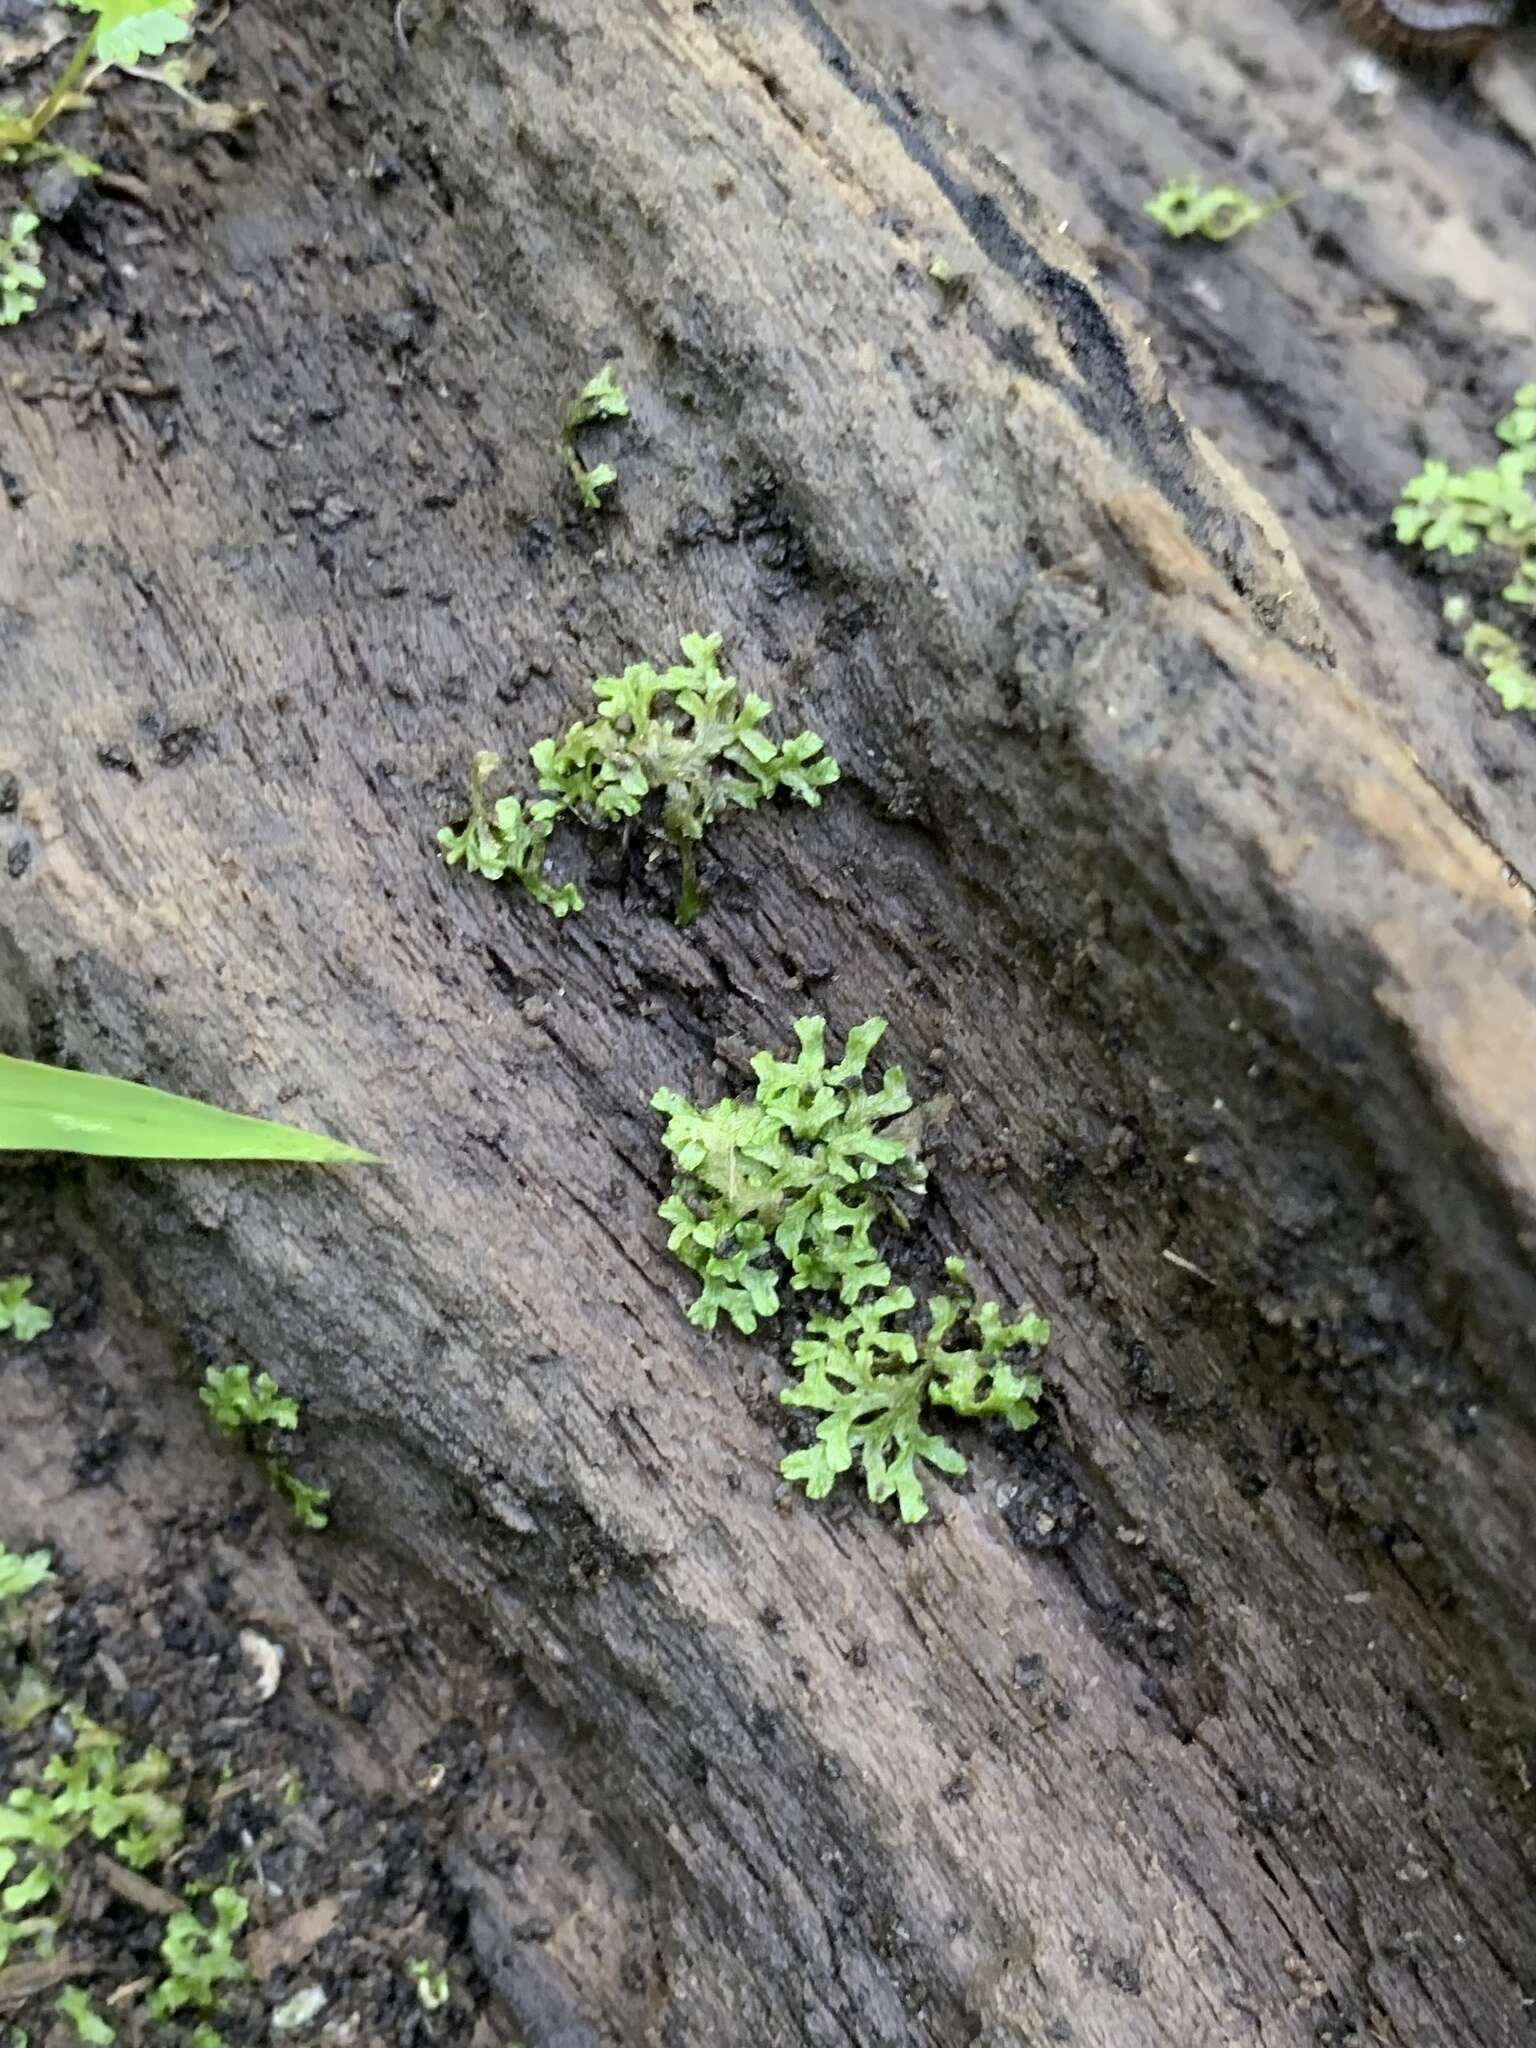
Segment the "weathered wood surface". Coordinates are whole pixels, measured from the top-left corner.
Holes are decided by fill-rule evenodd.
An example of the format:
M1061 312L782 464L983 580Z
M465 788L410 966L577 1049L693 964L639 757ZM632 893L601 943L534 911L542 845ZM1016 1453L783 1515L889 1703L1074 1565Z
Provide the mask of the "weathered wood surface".
M78 308L20 331L0 407L10 540L0 564L7 757L21 784L0 894L3 1042L324 1124L388 1155L376 1174L87 1171L62 1179L78 1220L194 1353L269 1364L306 1397L347 1527L463 1594L567 1732L551 1795L602 1816L612 1852L599 1871L530 1864L484 1876L486 1962L528 2010L529 2041L716 2043L1515 2044L1529 2028L1532 1663L1520 1553L1533 1485L1536 971L1529 896L1500 872L1530 814L1531 732L1487 715L1426 645L1432 613L1395 564L1316 553L1312 583L1264 503L1169 402L1146 334L1054 223L1091 221L1191 351L1229 346L1213 296L1252 294L1219 419L1230 454L1302 450L1273 493L1289 515L1330 487L1361 539L1411 458L1402 423L1475 323L1429 287L1446 251L1354 200L1187 269L1139 238L1114 123L1168 122L1146 168L1222 128L1211 94L1263 17L1286 64L1329 34L1258 0L1224 42L1156 55L1152 0L978 10L986 61L947 69L945 9L898 10L925 97L954 88L1019 177L916 110L802 0L462 2L391 23L389 11L244 10L225 31L241 87L273 102L248 161L212 145L149 165L159 216L91 215ZM877 1008L918 1087L955 1092L921 1255L963 1250L998 1293L1052 1314L1051 1421L1032 1441L975 1443L971 1479L913 1536L862 1506L779 1500L775 1345L694 1333L662 1250L654 1086L717 1086L807 1007L845 1026ZM589 676L717 626L741 677L827 736L846 778L822 813L754 817L722 837L711 913L680 935L659 889L603 887L569 926L441 869L431 847L477 744L518 751L580 705ZM549 445L561 403L614 353L636 402L612 514L581 519ZM1285 319L1365 251L1410 319L1306 342ZM1005 122L1043 81L1070 62L1077 87L1055 125ZM1454 109L1400 108L1393 149L1438 149ZM1477 133L1456 176L1525 175L1514 143ZM1517 308L1532 290L1516 251L1482 253ZM949 306L925 277L937 253L968 279Z

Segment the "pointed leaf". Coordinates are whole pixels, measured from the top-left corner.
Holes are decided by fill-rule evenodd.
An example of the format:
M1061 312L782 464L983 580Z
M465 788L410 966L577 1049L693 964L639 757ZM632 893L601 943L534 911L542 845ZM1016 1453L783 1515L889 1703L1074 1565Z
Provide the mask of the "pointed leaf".
M151 1087L106 1076L76 1072L0 1055L0 1150L55 1151L98 1156L188 1160L278 1160L315 1163L376 1162L372 1154L307 1131L227 1111Z

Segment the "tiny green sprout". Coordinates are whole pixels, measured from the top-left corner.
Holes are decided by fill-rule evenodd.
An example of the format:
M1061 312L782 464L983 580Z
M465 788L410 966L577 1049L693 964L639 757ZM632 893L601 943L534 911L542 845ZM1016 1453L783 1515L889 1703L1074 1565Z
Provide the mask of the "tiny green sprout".
M601 462L590 467L584 467L573 449L566 449L567 461L583 507L595 512L602 509L602 492L617 482L617 472L609 462Z
M921 1522L927 1511L920 1465L957 1476L966 1470L966 1459L945 1439L924 1426L924 1404L937 1404L964 1418L994 1418L1021 1432L1035 1425L1041 1382L1033 1373L1015 1371L1014 1359L1043 1350L1050 1336L1049 1324L1032 1310L1005 1324L995 1303L975 1304L961 1259L945 1261L951 1292L929 1299L929 1331L920 1344L904 1326L915 1299L905 1286L857 1306L847 1316L813 1315L806 1338L794 1342L793 1357L801 1378L781 1393L782 1403L822 1413L813 1444L786 1456L780 1468L784 1478L804 1484L810 1499L824 1498L857 1458L863 1467L869 1499L877 1504L895 1496L903 1522ZM971 1339L950 1347L951 1336Z
M531 801L526 807L513 795L488 803L485 784L499 766L499 756L484 750L475 755L469 778L470 817L459 833L445 826L437 835L446 866L464 865L467 872L498 881L510 872L532 898L560 918L585 907L580 893L572 883L556 887L546 880L546 848L555 823L566 807L561 801L544 798Z
M1520 448L1536 445L1536 382L1522 385L1515 393L1511 410L1496 425L1495 431L1498 437L1511 447Z
M1223 243L1256 226L1295 201L1295 193L1260 203L1239 188L1224 184L1206 188L1200 178L1190 175L1168 180L1155 196L1144 203L1143 212L1159 224L1170 238L1181 239L1197 233L1210 241Z
M0 1684L0 1731L9 1734L20 1734L59 1703L59 1697L38 1667L29 1661L21 1665L14 1684L7 1689Z
M1393 516L1394 534L1400 544L1464 558L1491 546L1513 563L1500 595L1509 605L1536 608L1536 383L1517 389L1511 409L1494 428L1505 448L1492 464L1454 473L1446 462L1432 457L1404 486ZM1536 711L1536 680L1528 653L1514 635L1486 621L1471 623L1471 605L1463 596L1448 599L1442 609L1448 624L1464 630L1463 651L1509 711Z
M283 1779L280 1795L282 1806L291 1809L300 1806L305 1799L305 1788L302 1778L296 1774L290 1773Z
M63 1989L55 2003L56 2010L73 2025L78 2040L92 2048L105 2048L117 2039L115 2030L94 2011L89 1995L82 1986L70 1984Z
M1444 462L1433 458L1403 487L1402 500L1393 513L1394 534L1401 545L1420 545L1428 552L1443 551L1456 557L1474 554L1486 540L1514 551L1536 540L1536 507L1527 480L1536 465L1536 449L1509 449L1490 467L1476 467L1455 475Z
M828 1065L823 1017L797 1019L798 1057L787 1062L760 1051L751 1062L758 1083L752 1098L729 1097L702 1112L668 1088L657 1090L651 1106L668 1119L661 1138L678 1171L659 1215L672 1226L667 1246L702 1283L688 1319L712 1331L721 1312L745 1335L778 1311L784 1266L794 1289L834 1293L846 1306L885 1286L892 1276L871 1235L880 1220L899 1215L891 1198L896 1187L922 1188L923 1168L894 1122L913 1107L900 1067L887 1068L878 1087L867 1086L866 1069L887 1024L874 1017L849 1032L842 1059Z
M223 1369L208 1367L199 1396L220 1432L232 1438L270 1429L292 1432L298 1425L298 1403L282 1393L270 1375L262 1371L253 1381L250 1366L242 1364ZM269 1485L286 1501L296 1521L303 1527L320 1531L327 1526L326 1506L330 1498L329 1490L307 1485L279 1458L270 1454L262 1460Z
M0 1281L0 1334L8 1333L19 1342L28 1342L52 1328L54 1319L51 1310L27 1299L34 1281L30 1275L13 1275Z
M1516 393L1514 406L1494 430L1507 446L1492 464L1456 473L1444 461L1433 458L1404 486L1392 519L1398 542L1458 556L1471 555L1487 542L1521 556L1536 552L1536 498L1531 487L1536 465L1536 385L1526 385Z
M151 1995L148 2008L151 2017L158 2020L171 2018L190 2007L206 2014L217 2004L219 1985L243 1981L249 1971L233 1954L234 1939L250 1914L247 1900L227 1886L220 1886L211 1895L214 1918L211 1926L185 1910L171 1915L159 1950L167 1970Z
M182 1810L163 1795L170 1764L162 1752L151 1750L128 1762L120 1758L121 1740L74 1708L68 1714L72 1746L49 1756L37 1785L14 1785L0 1802L0 1967L19 1944L26 1943L39 1958L52 1954L61 1923L56 1916L34 1911L64 1889L66 1854L82 1836L108 1848L117 1861L137 1871L164 1861L176 1848L182 1830Z
M296 1401L281 1394L275 1381L263 1370L253 1382L249 1364L239 1364L223 1369L208 1367L198 1396L222 1434L233 1437L245 1429L268 1425L292 1432L297 1427L298 1413Z
M423 2009L429 2013L438 2011L448 2002L450 1995L449 1977L446 1968L434 1967L427 1958L413 1958L406 1963L406 1975L415 1982L418 1999Z
M965 290L966 280L964 276L956 273L947 258L936 255L928 265L927 275L947 299Z
M33 1860L22 1869L19 1851L0 1838L0 1967L4 1966L14 1948L25 1941L33 1943L40 1954L50 1953L59 1922L50 1916L26 1915L27 1907L41 1903L55 1887L56 1879L51 1849L46 1859L36 1843L36 1824L23 1842ZM16 1794L29 1788L13 1788L0 1812L7 1830L20 1838L20 1829L30 1821L26 1807L16 1807Z
M617 480L615 470L606 461L588 469L582 462L575 442L576 433L594 420L630 417L629 398L618 382L614 366L608 363L593 377L567 408L562 424L559 446L584 507L594 512L602 509L602 492Z
M57 1881L51 1870L41 1863L33 1863L18 1881L6 1883L0 1901L7 1912L20 1912L33 1905L40 1904L55 1887ZM4 1875L8 1878L18 1859L14 1851L6 1851L7 1863Z
M581 820L603 830L638 820L649 800L660 800L653 836L678 857L682 876L676 914L678 925L690 925L701 908L694 849L708 827L732 808L751 810L782 789L813 808L821 803L820 791L838 779L838 765L825 754L820 736L806 730L778 746L763 729L771 707L719 670L720 635L686 634L680 642L684 663L659 673L648 664L633 665L618 676L601 676L592 684L599 715L571 726L560 740L541 740L529 751L542 791L557 797Z
M52 1870L35 1861L16 1882L8 1881L20 1863L17 1852L0 1843L0 1967L4 1966L13 1951L24 1943L30 1945L35 1956L44 1957L51 1954L60 1923L54 1916L28 1913L28 1908L40 1904L54 1888L55 1880Z
M331 1497L329 1489L311 1486L304 1482L280 1459L268 1459L265 1468L268 1480L274 1491L286 1500L295 1520L300 1526L313 1531L323 1531L328 1525L327 1507Z
M51 1554L43 1549L21 1555L12 1553L0 1546L0 1603L20 1598L40 1585L53 1581Z
M0 237L0 326L13 326L37 309L38 294L45 288L46 279L38 263L39 249L35 237L40 223L37 214L26 210L19 210L12 215L8 228Z
M15 1949L25 1943L30 1946L34 1957L41 1960L53 1955L61 1923L58 1918L38 1915L13 1918L6 1912L0 1912L0 1968L4 1968Z
M223 2038L211 2024L201 2020L194 2028L190 2041L190 2048L224 2048Z
M119 1761L122 1739L76 1711L71 1715L75 1743L70 1753L50 1756L41 1775L47 1803L28 1806L53 1831L38 1840L45 1847L57 1837L59 1846L85 1831L97 1842L110 1843L117 1858L136 1871L164 1862L179 1843L183 1828L183 1808L163 1794L172 1767L164 1751L152 1747L130 1762Z
M676 920L686 927L702 908L695 850L706 829L732 809L753 809L782 790L814 808L840 772L816 733L804 731L779 744L764 729L770 706L719 669L720 635L683 635L683 663L659 673L647 663L593 681L598 714L529 749L543 796L525 805L513 796L490 803L485 788L499 761L493 753L477 753L470 772L470 816L462 829L437 834L445 861L494 880L513 874L529 894L560 918L584 905L574 885L553 886L546 878L546 846L555 823L564 817L598 831L648 829L655 857L667 851L677 858L681 873Z
M1487 623L1477 623L1469 629L1463 641L1463 652L1481 669L1490 688L1498 695L1505 710L1536 713L1536 674L1523 657L1519 644L1513 636Z

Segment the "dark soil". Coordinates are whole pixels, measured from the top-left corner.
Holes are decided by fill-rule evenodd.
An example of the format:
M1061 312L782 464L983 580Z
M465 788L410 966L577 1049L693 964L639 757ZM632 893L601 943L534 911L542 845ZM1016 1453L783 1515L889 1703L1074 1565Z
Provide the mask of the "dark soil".
M518 1736L518 1677L495 1659L446 1647L440 1622L403 1589L368 1581L341 1533L297 1534L252 1465L212 1436L189 1376L125 1313L103 1316L94 1274L38 1220L0 1227L0 1273L23 1263L37 1274L36 1298L60 1305L55 1329L25 1346L0 1337L0 1541L13 1550L49 1549L57 1582L26 1597L30 1655L60 1699L21 1736L0 1735L0 1794L37 1782L45 1758L71 1741L62 1708L74 1704L124 1739L126 1755L159 1746L175 1765L168 1793L186 1804L186 1834L171 1863L145 1873L164 1889L229 1883L251 1902L250 1920L237 1947L253 1974L221 2002L217 2024L229 2045L271 2040L271 2012L308 1986L324 1992L324 2010L292 2037L364 2048L449 2042L509 2048L521 2035L480 1975L470 1931L475 1895L454 1871L475 1818L499 1810L502 1873L539 1834L546 1818L526 1736ZM27 2029L34 2044L74 2041L73 2029L52 2013L60 1984L81 1982L124 2041L176 2038L141 2017L146 1986L159 1977L164 1918L113 1889L91 1844L74 1845L64 1927L52 1960L32 1962L23 1948L0 1973L0 2020ZM406 1969L418 1957L447 1970L451 2000L429 2016ZM263 1700L257 1663L275 1648L283 1662L275 1693ZM529 1925L523 1937L535 1945L553 1930ZM17 1213L13 1182L0 1213Z

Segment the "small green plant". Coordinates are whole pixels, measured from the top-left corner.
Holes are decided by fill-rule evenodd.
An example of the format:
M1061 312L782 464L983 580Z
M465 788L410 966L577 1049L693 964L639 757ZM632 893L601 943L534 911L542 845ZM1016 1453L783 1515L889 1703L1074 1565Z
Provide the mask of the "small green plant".
M920 1344L903 1325L915 1299L905 1286L856 1307L846 1317L812 1316L808 1336L795 1342L792 1355L802 1378L781 1393L782 1403L821 1412L815 1443L784 1458L782 1476L804 1484L809 1498L822 1498L858 1458L864 1471L868 1496L876 1504L895 1496L903 1522L915 1523L927 1513L919 1465L956 1475L966 1471L966 1459L947 1440L924 1427L924 1404L938 1404L967 1419L998 1419L1019 1432L1034 1426L1042 1383L1033 1373L1015 1371L1013 1360L1045 1348L1050 1325L1032 1310L1005 1324L995 1303L975 1305L962 1259L945 1261L952 1292L929 1299L929 1329ZM971 1341L949 1348L948 1338L967 1335Z
M282 1461L274 1458L266 1460L264 1467L270 1486L286 1501L295 1520L301 1526L316 1533L328 1527L329 1489L312 1486L304 1482Z
M188 38L195 0L69 0L69 4L96 17L78 42L63 73L42 100L27 114L0 109L0 163L25 166L45 157L61 158L80 176L99 176L100 166L75 151L42 139L57 115L81 104L91 79L110 68L132 68L145 56L160 56L171 43ZM34 311L45 282L35 236L39 223L36 213L25 209L12 216L8 237L0 235L0 326L13 325Z
M19 1599L37 1587L53 1579L51 1554L43 1549L24 1554L15 1554L0 1546L0 1605Z
M234 1940L248 1918L249 1905L241 1895L225 1885L212 1892L213 1922L208 1925L186 1910L170 1916L160 1950L166 1971L150 1996L149 2016L162 2021L190 2009L207 2014L217 2005L220 1986L245 1980L248 1968L234 1956Z
M269 1425L289 1432L297 1428L298 1410L295 1400L281 1394L274 1379L263 1371L253 1381L249 1365L239 1364L223 1369L208 1367L199 1397L217 1427L225 1436L236 1437L243 1431Z
M1242 190L1226 184L1206 188L1199 177L1190 175L1171 179L1143 206L1143 212L1159 224L1170 238L1182 239L1196 233L1213 242L1225 242L1256 226L1293 202L1294 195L1285 195L1267 202L1258 202Z
M1472 555L1488 542L1516 556L1518 589L1504 591L1507 602L1536 604L1536 592L1524 589L1536 574L1536 496L1531 488L1536 462L1536 386L1521 387L1511 410L1494 429L1508 445L1493 464L1455 473L1442 460L1432 459L1405 485L1392 519L1398 542L1458 556Z
M21 1878L11 1881L20 1863L19 1852L0 1839L0 1969L6 1965L15 1949L26 1943L36 1956L45 1958L53 1953L60 1922L56 1916L32 1913L27 1909L44 1901L55 1883L47 1867L40 1863L30 1864Z
M33 1282L30 1275L12 1275L0 1281L0 1334L10 1334L17 1342L28 1342L52 1328L54 1319L51 1310L28 1299Z
M1480 668L1507 711L1523 710L1536 713L1536 674L1524 657L1519 642L1510 634L1486 622L1479 622L1470 627L1463 640L1463 653Z
M66 69L48 94L30 114L0 113L0 152L14 152L22 162L38 146L41 136L58 114L77 101L86 67L94 59L98 69L133 66L146 56L161 56L171 43L188 38L195 0L72 0L70 0L69 4L96 17L73 51Z
M57 1704L57 1697L39 1669L24 1654L28 1631L20 1606L26 1595L54 1579L50 1553L40 1550L24 1554L11 1553L0 1544L0 1734L17 1735ZM0 1877L9 1874L0 1868Z
M797 1019L798 1056L788 1063L762 1051L751 1061L758 1085L751 1099L729 1097L702 1111L666 1087L655 1092L651 1106L668 1119L661 1139L679 1171L659 1213L671 1226L668 1247L702 1282L688 1319L711 1330L722 1312L746 1335L778 1311L784 1267L794 1289L833 1292L847 1305L889 1283L890 1270L870 1235L880 1217L894 1213L894 1187L921 1188L924 1173L894 1121L913 1108L900 1067L887 1068L877 1089L866 1086L867 1063L888 1026L876 1017L849 1032L842 1060L827 1065L823 1017Z
M659 673L648 663L594 681L597 715L531 747L530 755L544 797L525 806L514 796L491 802L485 790L498 758L481 752L471 771L469 820L459 832L445 827L437 836L446 862L495 879L510 875L558 917L584 906L571 884L556 888L546 878L544 849L556 822L565 817L599 830L648 828L656 853L673 853L682 868L676 922L689 925L701 907L694 852L706 829L731 809L753 809L782 790L815 808L823 788L838 780L838 765L825 754L819 736L807 730L779 745L763 730L770 706L719 671L720 636L689 634L681 640L684 663Z
M812 1314L792 1353L798 1379L780 1395L784 1404L821 1413L813 1444L785 1456L780 1472L819 1499L858 1461L872 1502L895 1499L904 1522L926 1515L921 1466L957 1475L966 1469L964 1456L930 1424L934 1407L968 1419L996 1419L1019 1431L1034 1425L1041 1382L1018 1365L1046 1346L1050 1326L1032 1310L1005 1324L996 1303L976 1304L962 1260L947 1261L948 1291L929 1299L927 1332L919 1338L907 1327L915 1298L908 1287L893 1288L879 1233L908 1225L897 1194L923 1191L926 1173L916 1149L924 1112L914 1111L902 1072L893 1066L872 1086L868 1063L887 1026L877 1017L849 1032L842 1059L828 1064L823 1017L802 1017L795 1026L799 1054L788 1062L762 1051L751 1062L758 1084L752 1097L730 1097L703 1111L664 1087L651 1103L668 1120L662 1138L678 1171L659 1213L670 1226L669 1248L702 1283L689 1320L713 1330L722 1312L746 1335L780 1310L783 1286L837 1303Z
M299 1424L298 1402L282 1393L270 1374L261 1371L253 1380L250 1366L239 1364L226 1368L207 1367L199 1397L217 1428L225 1437L262 1440L269 1431L293 1432ZM328 1490L307 1485L276 1455L266 1455L262 1461L270 1485L287 1503L296 1520L307 1529L322 1530L327 1526L326 1506L330 1498Z
M7 231L0 238L0 326L14 325L36 309L39 294L45 287L46 279L38 263L39 249L35 236L40 217L24 208L13 213Z
M1427 552L1443 551L1457 557L1475 554L1487 539L1512 549L1522 545L1530 518L1529 464L1522 450L1509 450L1491 466L1455 473L1440 459L1431 459L1403 488L1403 496L1393 515L1395 536L1401 545L1419 545Z
M56 2002L56 2010L71 2023L79 2040L90 2048L106 2048L117 2039L115 2030L94 2011L88 1992L78 1985L70 1984L62 1990Z
M374 1162L372 1155L309 1132L228 1111L137 1083L63 1069L0 1054L0 1149L170 1160L278 1160L321 1163Z
M615 470L606 461L589 468L581 460L575 438L581 428L596 420L630 417L629 398L619 383L613 364L605 365L586 385L564 413L559 446L585 508L594 512L602 509L602 492L617 480Z
M59 1697L34 1663L22 1661L13 1682L7 1685L4 1678L4 1662L0 1659L0 1732L13 1735L21 1733L58 1704Z
M411 1958L406 1965L406 1974L415 1984L419 2003L427 2013L436 2012L446 2005L450 1996L449 1978L446 1968L436 1967L426 1958Z
M1505 604L1536 609L1536 385L1521 386L1508 413L1496 423L1495 432L1506 448L1492 464L1454 473L1444 461L1432 458L1405 486L1392 518L1398 543L1462 559L1490 547L1507 558L1509 579L1500 592ZM1507 710L1536 711L1536 679L1518 637L1485 621L1472 624L1463 639L1463 654L1478 668ZM1447 617L1462 621L1470 607L1454 599L1446 604Z
M54 1830L62 1830L64 1840L86 1831L95 1842L110 1843L115 1857L137 1871L163 1862L179 1843L183 1826L182 1806L164 1795L172 1766L164 1751L151 1747L132 1760L122 1759L123 1739L76 1709L69 1716L75 1739L69 1753L51 1755L42 1772L43 1794L12 1793L10 1804L41 1820L48 1840Z
M555 823L567 808L563 802L546 798L534 800L525 809L520 799L508 795L491 802L486 795L486 783L500 766L500 757L486 750L475 755L469 778L470 812L467 823L458 834L445 827L437 834L447 866L463 863L467 872L498 881L510 872L532 898L559 918L584 907L579 891L570 883L556 887L546 880L546 848Z
M182 1830L182 1808L164 1794L171 1766L163 1752L151 1748L135 1759L123 1760L121 1739L77 1710L70 1711L71 1746L48 1757L38 1785L14 1785L0 1804L0 1966L18 1945L28 1943L36 1955L51 1955L60 1924L55 1914L33 1911L64 1890L67 1851L78 1838L87 1836L136 1871L163 1862L177 1846Z

